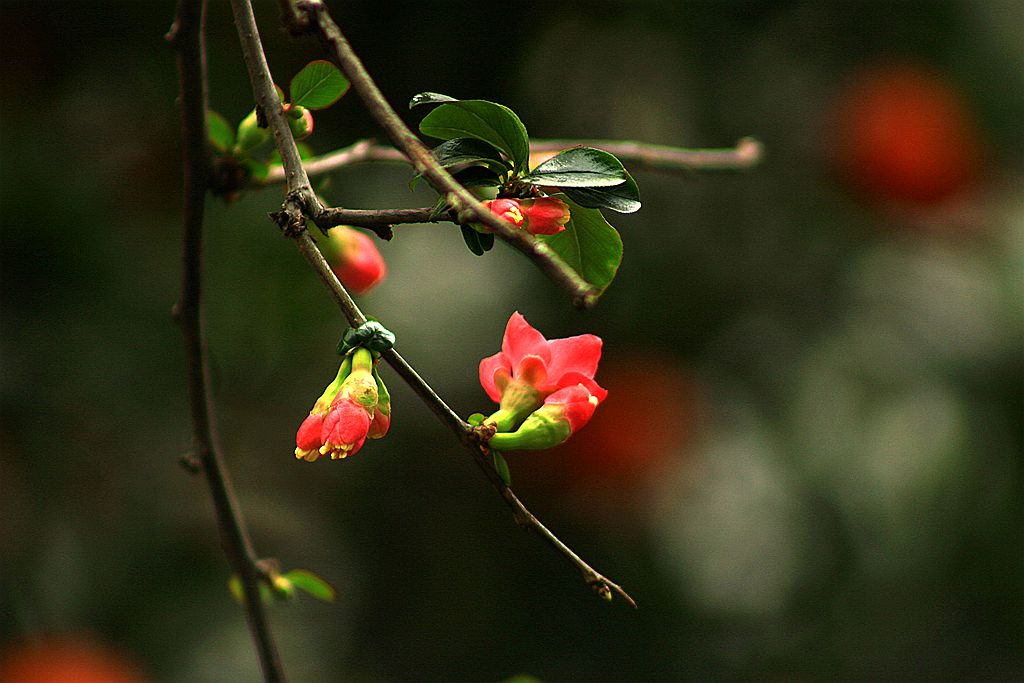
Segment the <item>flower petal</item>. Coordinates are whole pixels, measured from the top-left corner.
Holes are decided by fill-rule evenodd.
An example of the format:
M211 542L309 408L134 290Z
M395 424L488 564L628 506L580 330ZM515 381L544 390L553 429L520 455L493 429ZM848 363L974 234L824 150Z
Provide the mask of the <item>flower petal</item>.
M506 328L502 344L502 351L507 357L510 367L516 367L525 355L534 355L538 356L547 363L551 358L551 354L548 348L548 342L541 333L531 326L521 314L515 312L510 318Z
M597 384L595 380L583 374L573 372L562 376L559 381L558 388L572 387L579 384L583 385L587 390L601 402L607 397L608 391Z
M567 338L551 340L548 344L551 356L548 366L549 378L556 382L560 386L567 386L566 382L561 381L562 376L574 372L593 379L596 372L601 355L603 342L600 337L590 334L585 334Z
M490 398L497 403L500 403L503 387L498 387L495 378L495 374L503 369L506 378L510 375L511 367L506 358L505 353L499 352L499 353L484 359L480 362L479 371L480 383Z

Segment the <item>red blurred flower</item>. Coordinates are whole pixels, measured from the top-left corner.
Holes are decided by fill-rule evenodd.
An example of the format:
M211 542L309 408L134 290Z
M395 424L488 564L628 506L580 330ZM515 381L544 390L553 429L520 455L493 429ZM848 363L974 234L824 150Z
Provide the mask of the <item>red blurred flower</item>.
M345 287L358 294L362 294L368 292L386 277L387 271L386 264L372 239L364 233L345 226L339 226L330 230L330 246L328 258L334 272Z
M490 397L502 408L488 419L505 432L540 406L545 398L560 389L580 384L601 402L608 393L593 380L601 356L602 340L597 336L589 334L548 341L522 317L517 311L511 317L507 325L502 344L502 351L481 361L479 369L481 384Z

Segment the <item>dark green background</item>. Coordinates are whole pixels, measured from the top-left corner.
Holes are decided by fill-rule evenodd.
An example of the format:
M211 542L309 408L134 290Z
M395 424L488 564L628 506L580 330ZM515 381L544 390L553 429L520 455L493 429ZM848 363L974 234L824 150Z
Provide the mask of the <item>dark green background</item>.
M768 150L764 164L750 173L675 177L634 169L645 207L635 216L609 216L626 243L621 272L596 311L581 314L525 260L501 246L476 259L452 226L401 227L394 242L381 246L391 277L362 303L393 330L405 355L462 415L490 408L475 378L478 360L497 351L507 316L517 309L551 338L592 331L605 339L605 372L628 378L611 387L628 407L610 433L640 460L631 477L581 489L538 453L508 457L522 499L578 552L632 592L641 610L603 604L540 542L516 529L506 509L459 447L391 373L393 432L345 462L297 463L291 455L295 429L334 372L342 319L298 254L265 217L281 199L275 188L209 207L206 309L219 426L231 470L260 552L320 573L339 588L335 606L306 599L271 609L284 663L294 681L498 681L521 671L550 680L1020 680L1022 676L1022 363L1024 90L1023 4L1008 2L433 3L332 3L336 17L393 104L425 89L512 106L536 137L628 138L685 146L727 146L746 134L759 136ZM174 12L171 2L5 2L0 6L3 282L0 397L0 641L88 633L120 649L159 681L253 680L258 674L241 611L232 599L204 484L176 464L189 445L181 340L168 315L179 290L181 171L173 53L161 40ZM845 79L866 64L893 57L930 65L967 99L986 145L986 172L968 220L928 213L937 230L853 197L827 168L828 111ZM234 122L253 105L227 3L213 2L209 20L211 105ZM420 206L433 202L401 166L359 166L335 175L326 198L349 207ZM277 25L276 3L256 2L271 69L281 84L320 52L312 40L292 42ZM312 145L319 153L378 133L354 95L317 116ZM649 390L650 357L685 380L688 396ZM646 439L651 413L681 433L655 450Z

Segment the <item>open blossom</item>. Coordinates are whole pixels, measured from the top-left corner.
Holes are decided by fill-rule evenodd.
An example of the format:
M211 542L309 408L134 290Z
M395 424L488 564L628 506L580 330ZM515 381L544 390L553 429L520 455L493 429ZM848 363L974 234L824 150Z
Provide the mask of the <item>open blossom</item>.
M334 272L345 287L358 294L366 293L374 287L386 277L387 269L382 256L371 238L364 233L345 226L339 226L329 230L329 239L328 260Z
M606 397L607 391L598 385L594 378L601 355L602 341L598 336L587 334L561 339L548 340L528 323L524 317L517 312L511 316L505 331L501 352L481 361L479 370L481 384L490 397L500 405L500 410L487 419L503 431L508 431L528 415L541 406L545 399L560 389L580 385L600 402Z
M496 199L483 202L492 212L510 222L517 227L525 230L535 235L550 235L563 231L570 218L569 207L562 200L552 197L540 197L528 199Z
M493 435L489 441L489 446L498 450L533 450L550 448L562 443L586 424L591 418L601 400L582 384L575 384L558 390L547 397L541 407L529 415L519 428L513 433L499 432Z

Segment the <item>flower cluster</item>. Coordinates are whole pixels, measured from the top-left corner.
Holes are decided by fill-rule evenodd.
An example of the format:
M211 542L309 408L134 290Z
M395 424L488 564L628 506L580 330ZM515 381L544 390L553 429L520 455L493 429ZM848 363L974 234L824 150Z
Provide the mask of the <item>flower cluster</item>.
M327 387L297 431L295 454L297 458L312 462L327 454L333 459L344 458L357 452L368 438L381 438L387 433L391 418L390 396L374 366L373 353L368 349L359 346L345 358L333 382Z
M491 212L534 235L551 235L563 231L570 218L569 206L558 198L544 196L530 199L496 199L483 202Z
M601 355L601 338L588 334L562 339L547 340L517 312L511 317L506 328L500 352L480 362L480 382L489 396L499 404L499 410L484 420L484 424L494 425L496 432L489 442L494 449L545 449L561 443L589 421L598 405L607 395L607 391L597 384L594 378Z

